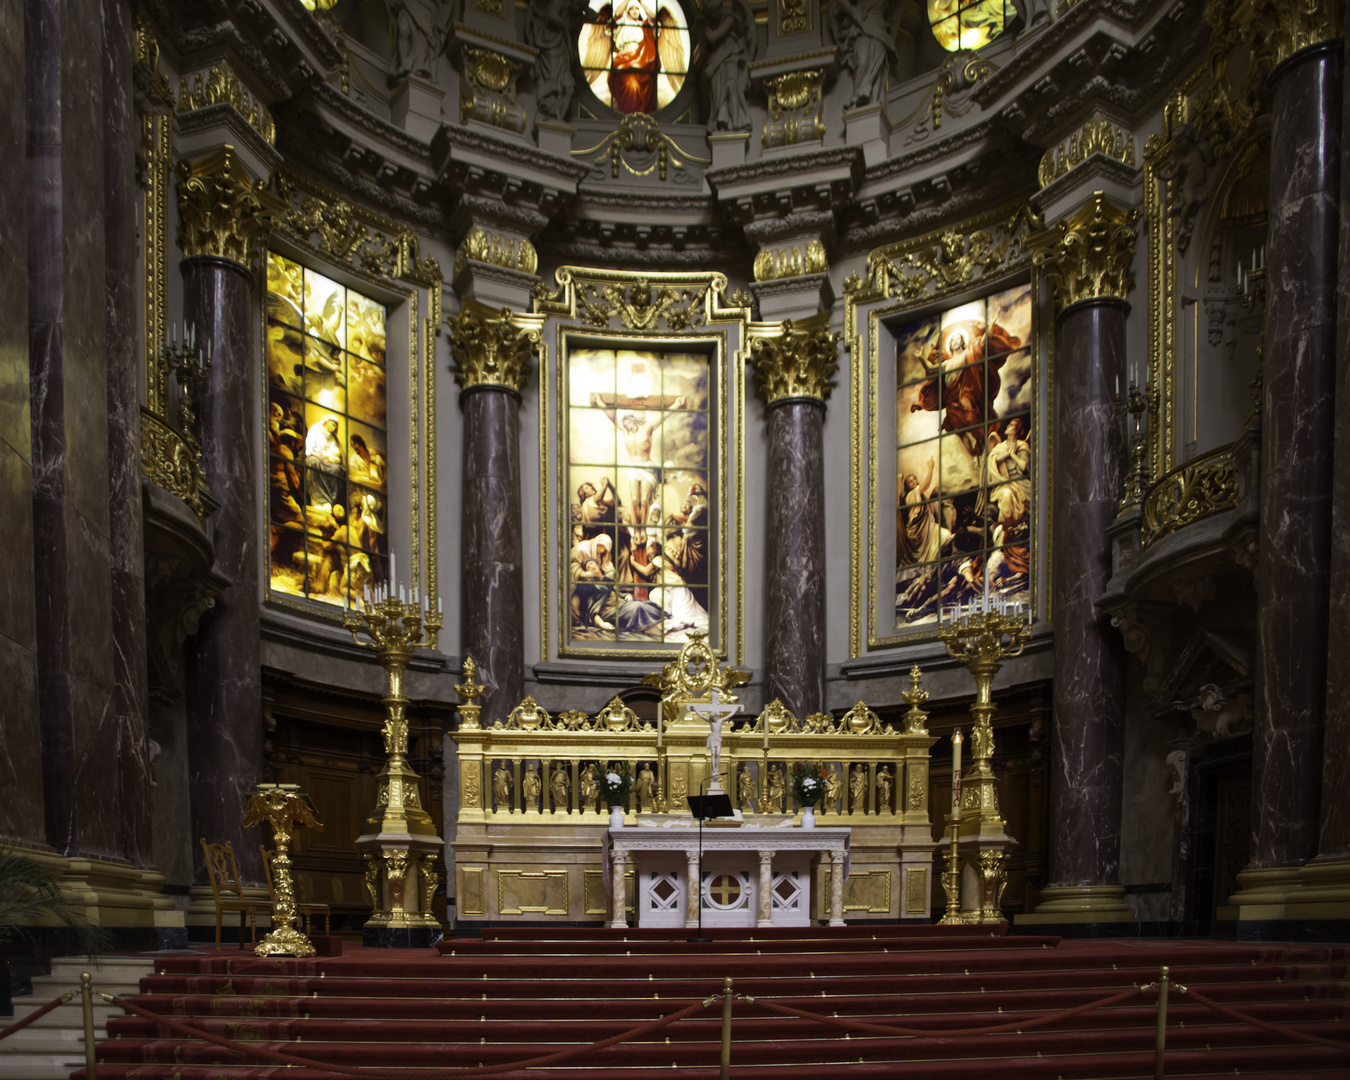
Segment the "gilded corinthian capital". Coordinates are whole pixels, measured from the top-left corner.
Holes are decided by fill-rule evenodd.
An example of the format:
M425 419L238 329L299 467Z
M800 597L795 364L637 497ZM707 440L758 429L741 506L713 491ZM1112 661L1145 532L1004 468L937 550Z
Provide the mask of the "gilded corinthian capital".
M469 296L465 299L459 314L449 320L451 350L455 361L454 379L465 390L482 385L502 387L518 394L522 391L529 376L530 358L540 339L539 328L508 308L494 309Z
M1344 5L1330 0L1253 0L1249 3L1239 5L1237 18L1245 39L1251 42L1259 65L1267 72L1303 49L1314 45L1339 39L1344 35Z
M179 222L177 239L185 258L212 256L247 265L254 242L269 234L278 201L265 190L263 183L250 177L231 146L227 145L196 161L181 160L177 166Z
M829 311L804 320L784 320L781 325L752 329L750 335L756 382L767 405L786 398L813 398L823 402L828 399L831 389L831 378L838 369L839 334L828 331Z
M1095 192L1085 205L1070 217L1029 241L1035 264L1042 267L1053 290L1056 309L1060 310L1084 300L1106 298L1125 300L1135 284L1131 265L1134 257L1138 211L1117 206L1101 192Z

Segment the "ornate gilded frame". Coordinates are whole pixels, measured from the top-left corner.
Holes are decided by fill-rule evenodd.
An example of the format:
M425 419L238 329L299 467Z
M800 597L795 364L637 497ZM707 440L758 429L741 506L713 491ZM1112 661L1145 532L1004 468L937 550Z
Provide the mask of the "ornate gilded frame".
M288 207L274 226L273 235L286 253L364 285L378 297L394 295L407 302L409 500L410 576L406 583L434 597L439 595L437 522L436 439L436 341L440 333L442 274L436 258L419 256L417 236L411 229L344 199L341 195L288 166L282 166L275 179L275 188ZM265 599L273 605L336 622L343 617L340 609L271 590L269 573L265 573ZM266 305L260 311L259 361L262 369L262 386L266 387ZM263 528L270 519L270 485L264 483ZM261 460L267 461L266 428L263 424ZM419 317L422 296L425 291L427 314ZM260 281L260 295L265 289L265 280Z
M550 593L550 564L555 557L558 582L566 581L568 500L564 478L565 462L566 350L569 339L655 349L692 347L712 351L716 375L713 384L717 449L717 655L743 662L744 638L730 618L730 594L734 591L738 617L744 614L743 436L745 400L745 365L749 358L750 299L742 292L726 297L727 277L719 272L633 272L566 266L555 271L556 289L536 286L533 311L553 323L553 347L540 335L540 455L553 451L554 469L540 469L540 577L542 658L624 660L668 658L680 650L678 642L651 649L576 648L565 645L564 589ZM734 521L734 547L727 547L732 517ZM734 328L737 338L734 349L727 339ZM552 634L555 617L558 630L556 643Z
M985 212L958 225L874 250L869 254L866 279L852 274L845 283L845 343L850 353L850 430L851 452L850 495L850 656L859 657L869 650L937 640L937 626L907 633L881 633L877 624L880 483L879 431L882 339L890 340L888 327L922 318L938 310L1029 281L1032 298L1032 375L1036 388L1033 433L1033 489L1042 512L1037 516L1033 542L1032 607L1040 618L1049 618L1049 591L1042 582L1050 560L1052 508L1048 463L1053 449L1053 355L1050 335L1043 334L1045 294L1025 240L1040 226L1034 211L1022 200Z

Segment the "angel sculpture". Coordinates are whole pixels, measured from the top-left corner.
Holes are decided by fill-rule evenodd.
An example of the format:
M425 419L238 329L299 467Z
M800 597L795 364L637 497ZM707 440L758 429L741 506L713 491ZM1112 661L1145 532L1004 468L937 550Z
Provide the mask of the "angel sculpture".
M704 69L709 91L708 127L712 130L744 131L753 127L746 101L746 93L749 85L748 66L758 57L759 45L753 13L745 0L710 0L704 6L703 27L706 59Z
M595 95L621 113L652 113L670 102L682 86L687 70L686 44L687 32L680 24L679 10L660 0L621 0L616 4L602 4L582 33L583 53L582 65Z

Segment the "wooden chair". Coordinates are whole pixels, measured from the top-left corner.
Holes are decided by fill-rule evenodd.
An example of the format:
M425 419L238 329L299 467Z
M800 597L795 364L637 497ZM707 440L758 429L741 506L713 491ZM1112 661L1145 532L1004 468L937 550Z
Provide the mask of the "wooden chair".
M244 914L248 914L252 944L257 942L257 915L259 911L270 912L270 903L245 897L231 843L211 844L201 838L209 878L214 898L216 922L216 947L220 949L223 914L227 911L237 911L239 915L239 947L244 948L243 936Z
M329 905L320 903L302 903L296 898L295 907L297 915L303 919L303 932L309 937L311 933L311 917L323 917L325 935L331 934L331 915ZM264 845L260 845L270 899L276 900L272 864L276 854L275 850L269 849Z

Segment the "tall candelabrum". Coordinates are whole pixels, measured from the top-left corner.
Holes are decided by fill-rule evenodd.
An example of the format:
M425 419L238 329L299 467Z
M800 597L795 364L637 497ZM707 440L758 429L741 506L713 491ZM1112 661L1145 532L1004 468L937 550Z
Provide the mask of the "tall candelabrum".
M247 804L243 823L246 828L266 823L272 827L275 855L271 858L272 906L272 929L255 947L255 954L261 957L276 956L307 957L315 955L316 950L305 934L294 926L297 912L289 849L293 828L299 825L322 831L323 827L316 819L298 784L260 784Z
M381 586L359 608L345 611L344 625L358 645L374 651L386 674L385 718L382 733L387 762L379 776L378 801L356 845L366 860L366 883L375 910L364 928L363 939L367 945L416 947L433 944L441 936L441 919L430 909L440 878L435 866L445 846L431 817L421 805L417 775L407 762L408 730L402 678L415 651L435 647L442 622L439 601L434 609L414 594Z
M1150 483L1147 435L1143 419L1146 414L1151 417L1156 415L1156 391L1147 383L1142 390L1132 381L1129 386L1125 407L1133 422L1130 436L1129 461L1124 483L1124 492L1121 503L1121 511L1131 510L1142 505Z
M991 608L987 600L980 609L961 615L938 632L950 655L964 663L976 681L976 699L970 710L974 721L971 739L971 766L964 776L960 775L960 736L954 739L953 786L959 793L947 822L951 828L948 874L944 876L944 886L948 887L948 911L942 922L1004 922L998 903L1006 880L1005 853L1016 842L1007 836L998 803L996 780L991 765L994 743L991 719L996 708L991 693L993 680L1005 660L1021 654L1030 636L1030 618L1019 608L1000 604ZM960 888L960 838L973 840L980 884L979 907L955 907Z
M169 338L161 341L160 350L164 365L176 375L179 386L178 417L181 434L190 441L195 452L200 456L200 436L196 403L200 388L204 383L212 367L211 346L208 340L204 349L198 347L196 340L196 328L184 326L181 342L175 325Z

